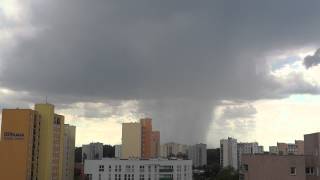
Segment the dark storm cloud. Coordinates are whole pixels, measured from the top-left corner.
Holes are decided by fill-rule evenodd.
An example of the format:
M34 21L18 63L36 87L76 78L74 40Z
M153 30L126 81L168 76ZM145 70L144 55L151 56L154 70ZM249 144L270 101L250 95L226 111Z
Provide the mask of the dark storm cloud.
M217 1L207 0L203 1L177 0L152 1L148 0L126 1L111 0L107 1L96 0L90 1L82 0L57 1L37 1L31 6L32 18L31 24L40 30L34 38L21 38L18 46L11 53L4 63L4 69L1 74L0 81L3 86L17 90L24 90L41 95L62 96L61 101L75 101L86 100L97 101L107 99L119 100L128 99L138 99L141 103L141 109L148 111L158 120L167 124L162 129L168 138L179 132L174 130L181 125L181 130L196 127L197 132L189 136L180 133L178 137L197 140L204 138L212 116L212 108L219 101L225 99L242 99L251 100L277 97L287 93L283 84L269 77L263 58L265 54L276 49L283 50L311 45L319 45L320 24L318 20L320 13L318 9L320 2L288 0L280 1L273 0L269 1ZM298 83L296 91L300 91Z
M315 66L319 64L320 62L320 49L318 49L314 54L314 55L305 57L304 62L304 64L307 69L313 66Z

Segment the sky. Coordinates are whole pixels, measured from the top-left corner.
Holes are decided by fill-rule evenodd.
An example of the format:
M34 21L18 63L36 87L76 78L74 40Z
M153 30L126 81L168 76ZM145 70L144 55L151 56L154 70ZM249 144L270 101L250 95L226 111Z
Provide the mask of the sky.
M320 131L320 126L317 126L318 108L320 104L319 88L320 82L320 26L318 9L320 2L315 0L271 0L267 1L245 0L241 1L217 0L194 1L190 0L164 0L160 1L140 0L133 1L103 0L54 0L0 0L0 108L33 108L34 103L44 103L47 96L49 102L55 105L57 112L66 116L66 122L77 126L77 145L98 141L107 144L121 144L121 123L136 121L144 117L152 117L154 129L161 130L161 139L163 143L172 141L186 144L207 143L209 147L218 147L220 138L233 137L245 142L256 141L265 146L274 145L278 142L292 142L296 139L303 139L303 134Z

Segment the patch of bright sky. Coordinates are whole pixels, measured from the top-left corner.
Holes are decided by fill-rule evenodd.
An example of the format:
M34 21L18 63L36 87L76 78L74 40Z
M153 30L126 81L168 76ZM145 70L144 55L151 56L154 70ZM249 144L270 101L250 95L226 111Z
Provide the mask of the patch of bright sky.
M245 126L245 123L254 121L255 128L251 129L248 129L241 127L237 129L231 128L224 126L224 129L217 129L217 127L211 126L207 139L208 147L219 147L219 140L223 138L232 137L238 139L238 142L257 142L265 147L265 150L268 151L268 147L274 145L278 142L292 143L296 140L303 140L303 135L320 131L319 119L320 115L319 107L320 107L320 95L293 95L287 98L275 100L260 100L251 103L257 109L257 114L250 119L243 119L242 125ZM243 130L248 130L248 132L243 132Z

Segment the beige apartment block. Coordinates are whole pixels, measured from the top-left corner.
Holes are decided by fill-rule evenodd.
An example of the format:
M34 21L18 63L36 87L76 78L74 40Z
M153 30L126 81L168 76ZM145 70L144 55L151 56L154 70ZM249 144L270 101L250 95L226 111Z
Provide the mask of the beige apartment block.
M141 158L141 154L142 148L141 149L142 139L142 130L141 123L123 123L122 126L122 146L121 151L122 149L121 158L125 159L132 158Z

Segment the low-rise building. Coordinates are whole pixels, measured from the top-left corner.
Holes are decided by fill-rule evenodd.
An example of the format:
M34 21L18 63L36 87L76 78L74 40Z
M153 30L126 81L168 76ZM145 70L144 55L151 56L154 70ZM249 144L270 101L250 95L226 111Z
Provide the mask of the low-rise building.
M269 153L272 154L279 154L279 150L277 146L269 146Z
M145 160L133 159L115 159L105 158L101 160L85 160L84 171L89 180L98 180L102 179L111 180L138 180L136 179L145 180L143 179L150 180L192 180L192 160L178 160L156 159Z
M283 155L304 155L304 141L300 140L295 140L295 143L282 143L278 142L277 145L278 150L278 154Z
M281 155L259 154L254 155L243 155L241 164L240 173L240 180L306 180L305 168L306 169L304 156L300 155L287 155L285 156Z

